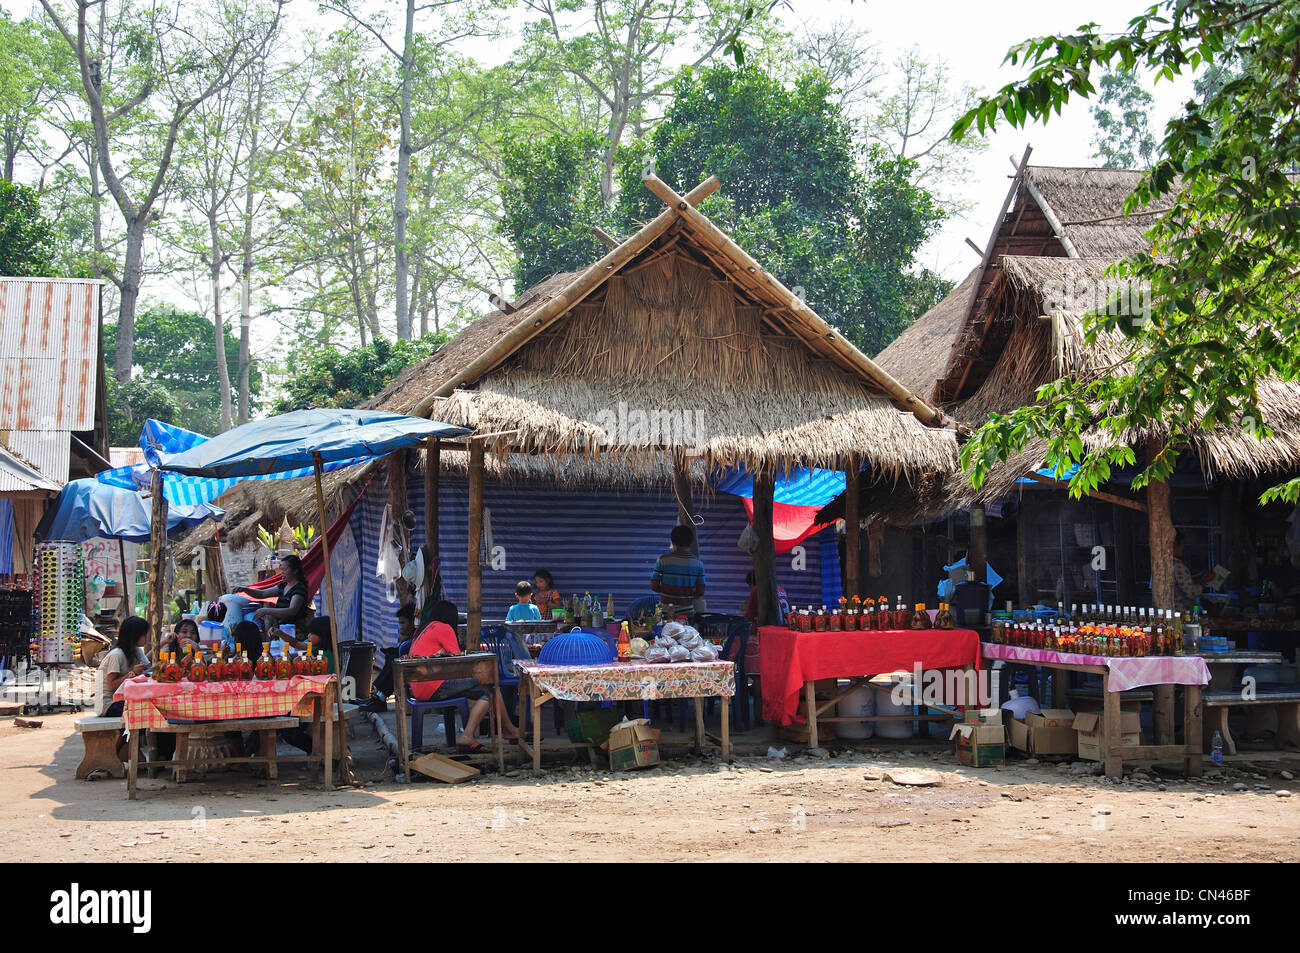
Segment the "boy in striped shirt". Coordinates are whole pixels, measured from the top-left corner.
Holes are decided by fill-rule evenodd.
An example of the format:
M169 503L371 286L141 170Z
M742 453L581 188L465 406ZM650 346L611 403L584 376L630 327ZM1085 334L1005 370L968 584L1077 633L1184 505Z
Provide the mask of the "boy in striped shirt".
M705 570L699 558L689 551L696 538L693 529L684 525L676 525L670 533L671 550L658 558L650 579L650 589L659 594L665 617L671 619L680 613L693 613L697 601L703 598L705 591Z

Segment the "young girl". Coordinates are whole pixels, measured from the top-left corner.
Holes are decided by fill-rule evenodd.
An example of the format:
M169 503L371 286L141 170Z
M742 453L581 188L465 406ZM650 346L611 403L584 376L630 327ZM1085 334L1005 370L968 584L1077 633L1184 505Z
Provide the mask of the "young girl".
M182 619L175 627L173 631L163 636L159 646L160 651L181 654L185 652L188 647L197 650L201 648L199 630L196 622L191 619Z
M115 647L105 655L98 668L102 675L102 686L97 704L99 715L107 717L121 717L124 706L123 701L113 701L113 696L123 681L148 671L149 664L142 647L149 634L148 621L136 616L130 616L124 620L119 628Z

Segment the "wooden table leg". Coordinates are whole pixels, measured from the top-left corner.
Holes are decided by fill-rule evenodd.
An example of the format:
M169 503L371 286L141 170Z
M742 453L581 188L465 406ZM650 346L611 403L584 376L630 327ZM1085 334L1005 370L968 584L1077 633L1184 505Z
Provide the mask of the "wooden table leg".
M808 730L808 748L817 748L819 743L818 735L815 690L815 682L807 681L804 686L806 706L806 714Z
M320 694L313 694L312 699L312 753L317 756L317 762L312 764L313 774L318 763L321 768L320 776L323 784L324 774L323 766L324 736L324 729L323 712L324 696Z
M1153 726L1156 745L1173 745L1175 736L1174 729L1174 686L1170 684L1161 684L1152 686L1153 696Z
M695 718L695 727L696 749L697 753L703 751L705 740L704 707L704 699L700 697L693 698L693 703Z
M535 682L530 678L528 682L530 704L533 712L533 768L534 774L541 774L541 706L538 699L539 695Z
M140 731L132 728L129 739L128 780L128 799L135 800L137 796L137 786L140 750L139 739Z
M1120 747L1122 712L1120 693L1109 691L1109 674L1102 675L1103 705L1103 745L1104 769L1107 776L1115 778L1122 777L1122 759L1111 753Z
M335 683L335 690L337 708L335 716L326 723L326 732L332 736L337 733L337 745L340 768L339 775L341 783L348 784L354 783L350 763L350 754L346 731L346 721L343 709L343 700L341 690L341 683Z
M278 779L277 744L277 734L275 730L263 730L258 733L261 739L260 745L262 750L263 757L267 758L266 764L267 778L271 780Z
M408 767L409 753L409 746L407 734L408 716L406 681L404 671L400 665L394 665L394 687L397 713L396 724L398 747L398 756L401 774L409 782L409 771Z
M333 790L333 765L334 731L333 719L325 720L323 733L324 737L323 780L323 785L326 790ZM324 702L327 706L332 707L332 699L325 698ZM340 708L339 714L341 718L342 713Z
M1189 776L1201 776L1203 772L1202 721L1202 688L1198 685L1189 685L1184 687L1184 744L1187 752L1186 769Z
M189 751L189 732L178 732L175 736L175 745L172 757L172 761L179 762L187 759ZM175 764L172 769L174 783L180 784L186 780L186 772L184 766L180 764Z
M730 762L731 758L731 750L729 732L730 727L729 698L722 696L720 698L721 716L721 734L722 756L724 761Z

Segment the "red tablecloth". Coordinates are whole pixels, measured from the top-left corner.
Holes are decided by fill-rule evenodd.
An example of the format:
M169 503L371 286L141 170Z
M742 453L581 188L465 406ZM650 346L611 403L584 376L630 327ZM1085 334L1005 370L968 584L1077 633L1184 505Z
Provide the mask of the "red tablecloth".
M803 719L797 715L799 700L805 682L834 677L868 676L912 669L919 664L922 670L967 667L980 668L980 642L977 632L968 629L829 632L800 632L783 627L767 626L758 630L762 646L760 670L762 685L764 718L786 725Z

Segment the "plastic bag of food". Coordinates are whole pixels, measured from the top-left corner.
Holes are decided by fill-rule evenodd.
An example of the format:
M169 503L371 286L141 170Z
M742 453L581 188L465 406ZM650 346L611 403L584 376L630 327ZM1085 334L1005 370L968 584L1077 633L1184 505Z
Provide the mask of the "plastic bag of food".
M682 627L683 632L678 637L678 641L683 644L692 639L700 637L700 633L695 627L683 624Z
M675 621L671 621L664 624L661 631L661 636L677 642L681 641L687 627L680 623Z
M691 651L680 645L675 645L671 648L667 650L670 662L680 662L689 661L691 657Z
M710 643L704 643L691 651L691 660L698 662L709 662L716 661L718 657L718 651L716 647Z
M654 663L666 663L670 661L668 649L655 645L645 649L644 657L647 662Z
M679 644L688 649L693 650L704 644L704 640L697 633L680 640Z
M674 639L661 633L661 634L654 638L654 645L667 649L671 648L677 644Z

